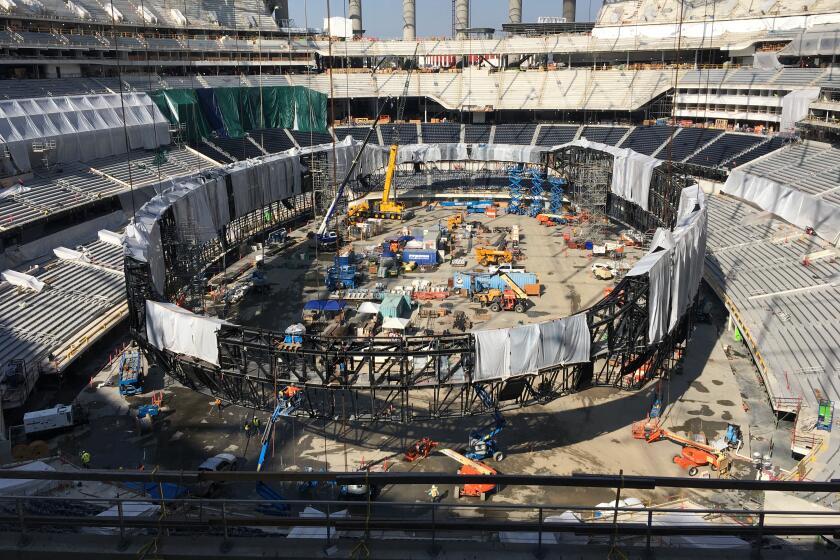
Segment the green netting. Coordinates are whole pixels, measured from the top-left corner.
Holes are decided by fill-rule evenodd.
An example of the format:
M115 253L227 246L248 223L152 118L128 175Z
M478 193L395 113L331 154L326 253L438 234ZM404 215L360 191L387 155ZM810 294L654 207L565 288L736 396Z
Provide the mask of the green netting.
M327 96L323 94L302 86L294 86L297 129L301 131L308 132L312 131L323 132L327 131Z
M195 90L189 89L173 89L150 93L151 98L171 123L182 128L185 139L190 142L197 142L203 137L209 137L211 133L211 128L199 105Z
M183 127L186 141L193 142L200 141L202 137L210 138L214 129L221 135L233 138L242 137L246 131L267 128L293 128L307 132L312 131L323 132L327 131L327 96L303 86L272 86L266 87L216 88L202 91L203 107L195 89L177 89L154 92L151 97L171 123Z
M243 88L214 88L213 93L214 103L223 122L224 129L228 137L233 138L239 138L243 136L245 131L242 124L240 115L241 99L240 93Z

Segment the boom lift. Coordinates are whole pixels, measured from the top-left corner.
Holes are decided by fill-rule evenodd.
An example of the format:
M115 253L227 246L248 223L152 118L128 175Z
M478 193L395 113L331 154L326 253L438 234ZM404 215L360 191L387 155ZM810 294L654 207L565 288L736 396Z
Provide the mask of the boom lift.
M300 406L302 399L302 389L290 386L283 390L278 398L278 403L268 421L261 437L261 449L257 465L257 471L260 471L266 459L272 434L276 423L280 417L288 417Z
M507 422L493 402L489 394L479 385L474 385L475 392L486 406L493 409L494 423L480 430L471 432L469 438L469 444L470 450L466 455L467 458L477 461L492 458L496 461L502 461L504 458L504 453L500 451L497 440L495 439L504 428Z
M456 461L462 465L458 471L458 475L496 475L497 471L482 462L473 460L451 449L441 449L440 452ZM496 489L496 485L492 483L472 483L461 486L457 484L454 489L454 495L456 499L464 496L479 497L483 502L488 494Z

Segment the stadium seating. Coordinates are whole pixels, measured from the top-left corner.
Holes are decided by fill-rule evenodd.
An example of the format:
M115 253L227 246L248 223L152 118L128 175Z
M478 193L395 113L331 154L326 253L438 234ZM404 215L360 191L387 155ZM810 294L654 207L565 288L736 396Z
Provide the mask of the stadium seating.
M533 123L522 123L520 124L500 124L495 126L495 134L493 140L493 144L531 145L538 125Z
M735 156L724 164L724 167L731 169L738 166L743 165L753 160L768 154L782 147L791 141L789 139L777 136L770 139L750 150L740 155Z
M418 142L417 124L412 124L405 123L401 124L386 124L379 127L384 145L391 145L397 138L396 132L399 133L398 139L400 144L414 144Z
M694 128L680 128L675 136L660 150L656 156L660 159L668 159L674 161L681 161L692 155L707 144L722 134L722 131L714 129Z
M541 125L535 145L546 146L552 146L567 143L575 139L579 126L565 126Z
M315 132L290 131L295 140L300 147L309 147L333 142L333 138L329 133Z
M421 129L422 139L424 143L460 143L461 125L456 123L421 123Z
M659 149L670 137L674 130L673 128L664 126L640 126L635 128L625 140L620 147L627 148L646 155L651 155Z
M627 127L590 126L585 126L581 134L581 138L585 138L591 141L614 146L621 140L628 131Z
M828 144L807 141L800 144L792 144L742 168L753 175L763 176L811 195L820 197L824 200L838 205L838 212L840 212L840 150Z
M210 141L222 150L237 160L252 158L266 155L255 144L249 141L245 136L241 138L214 138Z
M687 160L687 163L709 167L719 167L725 162L757 145L766 139L762 137L753 135L733 133L725 133L712 143Z
M492 127L488 125L474 125L466 124L464 132L464 142L469 143L489 143L491 135Z
M342 141L348 135L356 140L363 141L367 135L371 127L366 126L364 127L335 127L335 134L338 141ZM378 143L376 135L372 135L371 142Z

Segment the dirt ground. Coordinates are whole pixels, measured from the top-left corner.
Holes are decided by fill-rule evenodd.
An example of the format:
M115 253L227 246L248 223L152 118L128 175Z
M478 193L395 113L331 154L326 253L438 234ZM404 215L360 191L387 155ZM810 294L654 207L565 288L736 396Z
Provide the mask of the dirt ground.
M477 314L480 305L469 302L466 296L452 296L441 302L427 303L423 306L434 308L445 307L452 313L463 310L472 322L473 328L500 328L564 317L586 309L603 297L605 288L614 285L613 281L598 280L592 276L591 268L592 262L612 262L608 259L592 259L588 251L581 249L567 249L562 235L568 232L603 241L616 241L621 228L606 224L587 235L585 230L571 226L546 228L530 217L503 214L493 220L482 214L470 214L466 220L480 222L490 228L491 232L466 239L460 227L455 250L467 255L467 267L455 268L446 260L435 271L402 273L398 278L379 279L365 274L359 288L372 288L378 283L384 284L386 289L409 286L416 280L431 282L433 286L445 286L456 271L464 272L487 270L479 266L475 256L475 246L491 246L505 236L491 231L497 227L520 226L520 245L525 257L514 264L536 275L543 286L542 295L533 298L531 307L523 314L510 312ZM297 245L266 260L265 269L269 287L269 294L249 293L230 309L230 320L245 325L282 331L291 324L299 322L303 301L329 298L323 277L327 268L332 265L332 254L316 255L311 247ZM355 253L361 254L388 239L398 237L402 229L445 224L448 217L456 213L455 209L438 207L431 211L418 209L413 218L400 222L392 222L384 233L370 239L352 242ZM419 319L415 310L412 327L441 331L452 326L445 320ZM643 254L639 249L627 249L624 263L629 266ZM358 302L347 301L352 309Z

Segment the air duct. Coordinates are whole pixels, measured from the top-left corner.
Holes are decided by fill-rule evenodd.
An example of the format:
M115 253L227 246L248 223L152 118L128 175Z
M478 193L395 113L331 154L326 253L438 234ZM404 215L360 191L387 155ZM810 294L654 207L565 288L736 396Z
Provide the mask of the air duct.
M455 38L460 39L466 38L466 34L460 30L466 29L470 27L469 0L455 0L454 11L454 27L453 31Z
M576 11L576 0L564 0L563 5L563 15L566 20L566 22L570 23L575 21Z
M412 41L416 40L416 5L415 0L403 0L403 40L408 41Z
M509 15L508 19L510 24L520 24L522 21L522 0L509 0L509 9L508 11Z
M353 35L357 37L363 35L362 10L362 0L349 0L348 16L351 21L352 27Z

